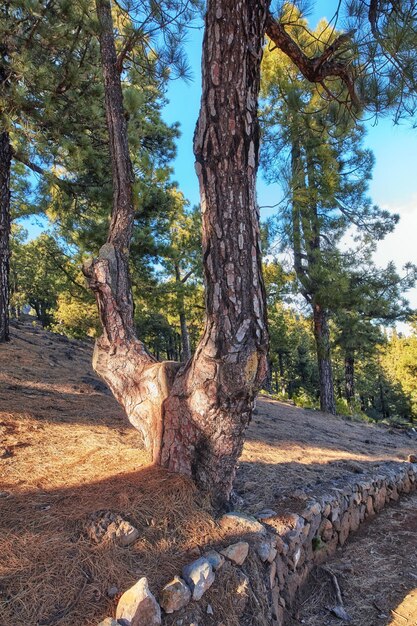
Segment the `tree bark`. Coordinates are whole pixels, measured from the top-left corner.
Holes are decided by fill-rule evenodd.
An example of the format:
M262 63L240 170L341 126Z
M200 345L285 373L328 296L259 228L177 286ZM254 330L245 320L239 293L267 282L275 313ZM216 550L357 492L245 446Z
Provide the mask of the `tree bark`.
M162 403L168 392L178 365L168 363L157 363L137 337L134 324L134 308L129 273L129 249L134 219L133 188L134 176L128 148L127 126L123 106L123 99L120 76L117 65L110 0L97 0L96 6L100 29L100 49L105 91L105 103L113 181L113 200L112 213L107 242L100 250L99 257L84 267L84 272L95 295L104 334L96 342L93 359L93 367L105 380L116 398L125 409L131 423L141 431L145 445L154 459L158 457L160 444Z
M124 406L131 422L141 430L154 460L170 470L192 476L199 486L210 493L215 504L222 505L230 495L237 460L243 445L244 431L250 419L255 397L266 374L267 337L264 289L261 272L259 217L255 194L255 181L258 162L259 135L257 109L263 36L268 0L247 0L237 3L220 0L208 2L203 50L203 92L194 145L203 216L203 257L206 291L206 320L204 333L193 358L180 371L175 363L157 364L136 336L133 321L133 307L128 268L129 244L133 225L132 172L128 149L120 77L118 72L109 0L96 0L100 28L100 45L106 96L106 112L109 131L114 190L113 208L108 240L101 250L99 257L84 270L95 293L103 329L103 336L97 341L94 356L94 367L108 383L119 402Z
M330 335L327 320L327 316L325 310L317 303L313 303L313 310L314 332L317 354L319 376L320 398L320 406L321 410L332 414L336 414L336 408L334 394L332 367L330 356Z
M218 504L228 499L232 486L236 462L242 448L245 429L250 420L254 399L267 371L267 338L264 288L262 278L258 211L255 194L255 180L258 161L259 136L257 109L263 36L268 2L255 0L232 3L226 0L208 2L203 50L203 89L200 113L195 135L194 148L201 199L203 230L203 258L206 293L206 320L204 333L192 361L177 376L171 393L165 402L165 419L161 463L167 468L192 475L199 485L213 494Z
M12 154L9 135L6 131L0 132L0 343L5 342L9 340L9 280L10 258L10 230L11 226L10 207L10 177Z
M346 400L350 405L353 400L355 395L354 376L354 363L355 365L354 355L350 353L345 355L344 366L345 364L345 392Z

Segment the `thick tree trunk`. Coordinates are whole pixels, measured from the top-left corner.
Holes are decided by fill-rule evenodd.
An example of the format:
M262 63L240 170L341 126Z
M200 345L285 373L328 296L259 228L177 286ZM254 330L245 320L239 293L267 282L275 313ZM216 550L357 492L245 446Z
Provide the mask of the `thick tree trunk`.
M333 378L330 354L330 337L326 313L324 309L317 303L313 303L313 310L314 332L318 363L320 395L320 407L322 411L334 414L336 413L336 408L334 395Z
M114 204L108 241L101 250L99 258L85 268L91 287L95 291L104 332L95 347L94 367L109 384L115 396L125 408L130 419L142 432L155 461L171 470L189 475L221 505L229 498L236 462L242 448L245 429L250 419L255 396L266 374L267 335L264 291L261 270L259 218L255 195L255 180L258 161L259 138L257 108L263 35L268 1L251 0L235 3L226 0L208 1L203 54L203 91L200 115L195 136L196 171L199 177L203 218L203 256L206 290L206 321L204 333L193 358L180 371L175 363L157 364L134 334L132 298L128 270L128 250L133 223L132 170L129 157L121 88L117 67L109 0L97 0L97 11L101 27L100 44L106 95L106 108L114 182Z
M257 118L257 100L267 2L254 0L232 3L227 0L208 1L203 49L203 89L200 114L196 130L194 146L201 198L203 229L203 256L206 292L206 321L204 333L192 361L177 376L171 393L165 402L165 420L161 462L169 469L191 474L200 486L210 491L219 503L224 502L230 494L237 459L242 449L244 432L250 419L254 398L267 372L267 340L264 287L262 279L258 212L255 195L255 180L258 161L259 134Z
M354 376L354 365L355 363L353 354L349 353L345 355L344 365L345 369L345 393L346 399L349 404L353 401L355 395Z
M12 153L8 132L0 132L0 343L5 342L9 340L9 277L10 255L10 176Z

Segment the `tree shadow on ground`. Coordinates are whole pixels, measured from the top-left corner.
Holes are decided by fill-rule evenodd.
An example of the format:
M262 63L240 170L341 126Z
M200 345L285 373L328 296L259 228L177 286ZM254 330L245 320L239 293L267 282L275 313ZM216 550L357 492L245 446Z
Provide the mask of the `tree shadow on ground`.
M57 489L29 488L19 485L5 497L0 498L2 573L0 611L0 622L44 626L94 625L105 616L114 614L116 599L108 598L107 591L112 585L123 591L143 575L148 576L151 587L156 593L175 575L180 573L183 565L200 555L204 548L224 546L242 538L239 534L226 534L216 523L207 501L200 496L190 480L148 465L133 472L121 472L96 481ZM200 604L191 606L200 626L218 625L220 615L230 612L230 619L223 620L226 626L242 624L265 624L264 618L254 604L247 604L245 615L237 618L233 608L233 590L239 582L229 566ZM95 542L89 538L88 529L94 513L108 510L119 513L137 527L140 533L139 539L130 547L121 547L113 541ZM249 560L244 569L258 587L257 592L264 597L257 600L266 602L265 582L254 560ZM306 467L291 463L274 465L277 488L282 472L306 471ZM253 463L252 471L258 474L265 464ZM214 617L205 613L208 602L214 608ZM277 503L273 501L264 503L272 507Z

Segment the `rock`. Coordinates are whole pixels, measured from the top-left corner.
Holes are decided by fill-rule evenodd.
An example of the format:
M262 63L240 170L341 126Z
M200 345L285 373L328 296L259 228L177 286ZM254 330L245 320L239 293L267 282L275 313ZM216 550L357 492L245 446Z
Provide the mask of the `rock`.
M263 562L267 561L271 551L271 547L270 543L266 541L261 541L256 547L256 551L258 555L262 562Z
M234 512L223 515L218 522L222 528L237 534L246 534L248 533L265 534L266 530L264 526L253 517L242 513Z
M330 608L331 612L337 617L342 620L346 622L351 622L352 620L351 616L347 613L343 606L339 605Z
M296 489L290 493L289 496L289 497L303 501L304 501L308 500L308 496L309 497L304 490L300 489Z
M113 598L119 593L119 589L115 586L110 586L107 591L107 595L109 598Z
M269 579L269 583L271 591L274 588L275 584L275 578L277 571L276 563L274 562L273 561L269 568L269 574L268 572Z
M154 596L150 591L148 585L147 577L142 577L139 581L122 595L118 603L116 611L116 619L120 621L124 620L132 626L159 626L161 623L161 612L160 607Z
M248 554L249 548L249 543L242 541L231 545L221 551L221 554L231 561L238 565L242 565L246 559Z
M191 593L190 589L183 579L177 576L162 589L159 600L160 600L160 604L166 613L172 613L175 611L179 610L188 604L191 599Z
M120 515L111 511L97 511L92 517L87 527L87 532L90 539L97 543L106 540L116 540L121 546L127 546L136 541L139 536L139 531L131 524Z
M321 512L321 506L319 502L313 501L307 504L307 506L301 514L304 519L308 521L311 521L313 517L320 514Z
M267 560L270 563L272 563L275 559L278 553L277 549L272 547L271 547Z
M249 592L250 586L248 577L238 568L235 571L236 578L237 576L236 586L234 590L234 604L237 615L243 615L248 601L249 596Z
M205 553L204 553L203 557L207 559L211 565L214 571L216 571L221 568L224 563L225 559L220 553L214 550L211 550Z
M265 509L260 512L261 513L256 514L256 518L260 521L265 521L272 518L276 517L278 514L277 512L271 509Z
M210 588L214 581L215 577L211 564L206 558L202 557L185 566L182 571L183 577L190 588L192 593L192 600L199 600L205 592Z
M411 454L407 456L407 461L411 463L417 463L417 455Z
M214 614L213 609L211 605L209 603L207 606L207 614L212 615Z
M120 626L119 622L118 622L114 619L112 617L108 617L98 624L98 626Z
M118 543L122 546L126 547L130 545L135 542L138 538L140 534L138 530L127 521L123 520L116 528L114 534Z
M325 519L327 518L323 519L318 531L324 542L327 542L331 540L333 533L333 526L329 519Z

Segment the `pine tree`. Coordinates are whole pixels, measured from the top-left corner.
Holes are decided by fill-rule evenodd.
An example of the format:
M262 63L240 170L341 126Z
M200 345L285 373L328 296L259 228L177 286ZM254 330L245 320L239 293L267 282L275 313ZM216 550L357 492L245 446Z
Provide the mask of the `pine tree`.
M362 147L364 128L353 124L347 115L341 115L338 105L320 98L321 91L326 92L326 85L316 90L283 55L273 51L265 54L263 88L265 104L263 113L265 150L263 160L267 180L277 180L286 176L289 201L279 217L284 244L292 249L294 267L303 297L311 307L319 373L321 409L331 413L336 411L332 372L329 315L340 290L343 277L337 244L349 227L354 226L366 238L381 238L392 229L397 219L373 206L366 195L373 164L373 155ZM325 44L307 30L305 21L298 19L293 26L293 33L300 47L322 49ZM318 26L319 33L325 31L326 23ZM337 41L337 33L333 33L332 39ZM332 38L325 45L331 45Z

